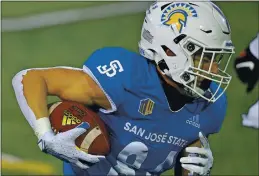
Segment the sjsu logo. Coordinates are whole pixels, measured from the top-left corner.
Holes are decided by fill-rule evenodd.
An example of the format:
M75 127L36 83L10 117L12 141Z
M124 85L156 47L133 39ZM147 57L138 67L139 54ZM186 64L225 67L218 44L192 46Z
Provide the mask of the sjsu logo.
M198 16L196 11L193 7L186 3L173 3L171 4L163 10L162 14L161 19L162 24L169 26L173 24L175 24L179 32L181 33L182 29L186 26L188 16L196 17Z
M111 61L109 65L111 66L108 68L107 69L107 65L105 65L101 66L101 65L97 67L97 69L101 74L105 74L109 77L112 77L116 75L117 71L119 72L123 72L124 70L121 64L118 60L113 60L115 61Z

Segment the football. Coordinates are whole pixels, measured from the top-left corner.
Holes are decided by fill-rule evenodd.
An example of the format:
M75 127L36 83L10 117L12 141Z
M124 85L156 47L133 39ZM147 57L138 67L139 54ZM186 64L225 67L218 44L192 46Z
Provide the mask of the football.
M110 146L108 134L104 124L99 116L93 111L90 108L86 107L82 104L75 102L66 101L58 102L49 105L49 116L53 131L57 134L58 133L67 131L76 127L83 122L87 122L91 127L84 133L78 137L75 141L76 146L80 148L81 150L90 154L97 155L104 155L108 154L110 150Z

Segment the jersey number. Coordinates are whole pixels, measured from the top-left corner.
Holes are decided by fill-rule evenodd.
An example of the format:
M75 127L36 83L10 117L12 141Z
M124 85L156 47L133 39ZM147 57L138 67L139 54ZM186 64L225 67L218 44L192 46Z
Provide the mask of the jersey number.
M111 67L107 68L107 65L105 65L101 66L101 65L97 67L98 71L102 74L106 74L108 77L112 77L116 75L117 71L120 72L124 71L124 70L121 64L118 60L115 60L110 62L110 66Z
M135 141L137 142L132 142L125 146L123 150L118 154L117 159L118 157L117 164L114 168L117 170L115 171L112 167L108 175L117 175L117 172L121 173L119 174L130 175L136 175L135 170L140 169L143 162L147 159L148 155L148 148L144 143ZM162 162L151 172L161 172L164 166L165 167L170 167L173 163L174 160L177 153L178 152L172 151L171 151L163 162ZM134 162L130 164L131 163L128 163L127 162L127 160L132 155L136 156ZM151 175L150 173L146 173L146 175ZM128 164L126 166L126 164L123 164L126 163Z

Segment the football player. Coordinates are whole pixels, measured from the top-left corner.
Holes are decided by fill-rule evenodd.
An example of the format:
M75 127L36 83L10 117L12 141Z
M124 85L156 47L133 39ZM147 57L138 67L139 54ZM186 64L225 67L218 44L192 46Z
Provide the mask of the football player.
M255 38L250 42L248 47L243 51L240 54L236 59L234 63L234 67L238 76L238 77L243 83L247 85L247 90L246 88L247 93L250 93L256 86L259 79L259 56L258 51L259 35L258 33L256 38ZM258 112L259 106L259 101L256 102L256 103L252 105L249 109L248 114L243 114L242 117L243 118L242 122L243 126L257 128L258 130L259 126L259 116Z
M15 75L13 79L13 85L20 108L38 138L38 145L43 152L50 154L64 161L64 174L89 175L159 175L165 171L174 168L176 175L198 174L203 175L209 174L213 164L213 156L207 139L208 135L219 132L225 116L227 105L225 91L232 77L226 72L228 64L234 49L231 39L231 31L227 20L220 9L210 1L192 2L158 2L154 3L147 9L143 24L139 46L140 54L118 47L108 47L99 49L90 55L83 65L82 69L66 67L42 68L35 68L23 70ZM54 95L63 100L76 101L89 106L94 105L98 106L100 116L107 126L110 134L111 152L106 156L96 156L88 154L76 149L74 139L87 130L88 126L83 126L55 135L51 129L46 99L48 95Z

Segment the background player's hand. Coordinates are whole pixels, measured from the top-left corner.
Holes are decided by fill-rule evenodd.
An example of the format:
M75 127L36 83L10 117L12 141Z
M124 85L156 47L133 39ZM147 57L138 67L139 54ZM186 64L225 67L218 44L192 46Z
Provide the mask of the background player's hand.
M72 129L68 131L56 134L56 135L52 132L47 132L39 138L38 144L41 150L46 153L50 154L64 161L69 162L74 165L78 166L79 168L84 169L88 168L90 164L97 163L102 158L104 158L104 156L100 156L88 154L82 151L78 148L76 147L75 143L75 139L82 134L89 128L89 124L84 122L76 128Z
M189 153L188 157L182 157L180 160L181 163L183 168L191 172L192 173L196 173L200 175L209 175L211 169L213 165L213 157L212 152L209 145L208 139L200 132L199 131L199 136L202 146L202 148L196 147L187 147L185 151Z
M253 89L256 84L258 79L259 79L259 59L258 59L253 55L248 47L247 49L242 52L241 53L236 59L234 64L235 70L237 74L239 79L244 83L247 84L247 92L249 92Z

